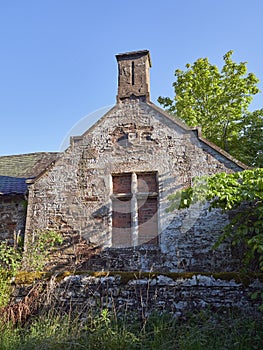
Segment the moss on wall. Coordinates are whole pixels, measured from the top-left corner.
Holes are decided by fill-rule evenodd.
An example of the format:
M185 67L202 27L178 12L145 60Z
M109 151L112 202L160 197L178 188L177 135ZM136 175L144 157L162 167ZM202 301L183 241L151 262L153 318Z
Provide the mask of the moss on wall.
M181 279L190 279L194 276L198 275L203 276L212 277L217 280L218 279L228 281L234 280L236 283L240 283L246 287L255 280L257 279L263 283L263 273L252 273L230 272L211 273L207 272L191 272L169 273L147 272L140 272L136 271L132 272L116 271L111 272L109 271L77 271L73 272L69 271L65 271L59 274L54 275L49 272L30 272L22 271L17 274L15 280L15 284L20 285L24 285L31 284L39 280L48 280L52 277L56 278L58 282L64 278L71 275L87 275L95 277L120 276L120 283L123 285L127 284L129 281L139 279L153 279L159 276L165 276L170 278L174 280Z

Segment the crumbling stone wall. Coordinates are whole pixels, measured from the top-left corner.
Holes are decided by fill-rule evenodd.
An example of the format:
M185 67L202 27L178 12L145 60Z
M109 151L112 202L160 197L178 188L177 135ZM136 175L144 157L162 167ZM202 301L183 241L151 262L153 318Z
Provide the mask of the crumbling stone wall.
M24 234L26 213L26 202L23 196L17 195L5 195L1 197L0 214L1 221L0 219L0 240L4 240L10 243L10 244L14 244L16 240Z
M233 270L236 266L229 247L215 252L212 247L228 220L227 216L217 211L208 212L207 206L195 206L189 209L167 213L166 210L169 205L168 196L177 190L185 188L191 185L193 177L207 174L211 175L215 173L239 171L243 169L219 152L200 141L196 134L176 123L152 104L143 102L138 98L129 98L119 103L96 124L80 137L73 138L70 146L56 162L54 166L37 179L30 187L27 227L27 240L35 229L49 229L58 230L69 236L76 234L87 242L87 246L97 247L104 257L101 261L109 261L101 269L111 268L115 263L116 269L121 267L121 261L126 261L127 249L135 252L129 262L131 270L142 270L161 269L169 271L192 271ZM158 223L158 236L154 244L143 244L138 237L138 219L135 210L131 214L132 247L124 246L119 251L118 264L109 257L114 250L112 236L112 202L114 198L112 179L113 174L132 173L132 184L138 185L137 173L157 173L158 183L158 209L155 215ZM158 250L157 258L149 259L147 255L140 253L144 251ZM131 192L131 205L138 206L138 199L135 192Z
M260 300L250 298L254 292L262 289L263 285L261 281L255 277L244 281L236 275L231 278L227 275L218 276L195 274L187 276L167 276L159 274L146 275L118 274L98 276L85 273L81 275L71 275L66 277L60 282L53 278L46 286L46 299L41 303L56 307L56 309L79 311L83 318L88 317L92 311L107 309L119 315L126 315L127 311L132 312L138 317L146 317L153 312L168 312L175 316L182 316L192 311L197 312L206 309L213 311L239 310L247 313L259 313ZM17 285L13 298L13 302L18 302L27 295L28 289L22 286Z

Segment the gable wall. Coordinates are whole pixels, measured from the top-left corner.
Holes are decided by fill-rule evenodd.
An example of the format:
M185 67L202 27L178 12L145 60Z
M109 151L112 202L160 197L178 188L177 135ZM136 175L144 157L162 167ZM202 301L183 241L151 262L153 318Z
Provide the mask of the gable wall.
M149 105L135 99L123 101L112 110L96 125L80 138L76 138L70 147L51 169L39 178L30 188L27 228L28 238L34 229L56 229L62 231L68 236L76 234L91 245L104 248L97 258L96 270L100 267L114 269L138 269L149 270L153 268L173 271L184 270L198 270L225 269L230 260L230 251L225 251L224 254L212 252L211 247L227 219L216 212L208 213L204 206L167 214L165 209L169 206L168 195L178 190L190 186L192 177L225 171L229 172L241 170L233 163L214 151L211 155L203 151L203 147L194 134L181 128ZM159 193L157 217L159 224L158 246L149 247L133 259L131 257L132 248L128 247L122 250L118 250L121 264L114 262L110 250L112 243L111 221L112 197L112 174L157 172L158 176ZM152 248L152 258L147 258ZM126 267L122 265L127 260Z

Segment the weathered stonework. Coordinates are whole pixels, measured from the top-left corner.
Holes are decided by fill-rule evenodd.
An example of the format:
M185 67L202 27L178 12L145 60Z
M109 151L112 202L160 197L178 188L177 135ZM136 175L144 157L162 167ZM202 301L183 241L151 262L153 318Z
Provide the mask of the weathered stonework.
M11 196L2 196L1 200L0 211L0 241L4 240L12 244L16 244L18 239L22 237L24 233L25 227L26 206L26 202L24 196L15 196L9 195Z
M11 244L16 243L18 236L22 239L24 235L25 228L27 200L27 189L26 180L35 177L44 171L57 157L57 153L49 153L42 152L38 153L34 153L6 156L0 156L0 240L7 241Z
M151 61L149 53L146 49L141 51L117 55L116 56L118 64L118 69L119 73L118 80L118 95L117 97L118 101L127 98L134 96L141 97L145 100L149 101L150 97L150 87L149 70L151 66Z
M230 248L227 244L214 252L212 247L228 221L228 216L218 210L208 211L207 205L195 205L188 209L168 213L166 209L170 206L169 195L179 190L189 187L196 176L211 175L222 172L230 173L243 170L245 166L220 149L203 138L199 129L192 130L184 124L150 102L149 70L151 63L149 52L145 50L117 55L119 74L117 104L94 125L82 135L71 139L70 146L64 152L54 155L41 155L50 161L42 168L32 155L25 161L27 170L19 175L28 179L28 206L26 223L25 250L29 241L41 230L57 230L65 236L63 244L46 266L51 270L62 270L67 268L96 270L157 271L232 271L238 269L238 262L233 256ZM32 175L29 168L35 169ZM37 168L42 170L35 174Z
M164 313L171 313L176 317L207 309L211 311L222 312L237 310L255 316L259 312L260 300L252 299L251 295L256 291L262 289L263 285L255 276L247 283L242 282L242 278L237 280L218 276L195 274L184 276L171 277L159 274L145 276L135 275L127 276L118 273L104 276L95 276L87 273L82 275L71 275L66 277L60 282L53 279L46 284L46 295L42 300L41 307L54 307L58 310L68 311L72 312L77 311L84 318L96 311L106 309L113 312L119 316L126 316L128 311L134 313L134 317L141 317L145 318L153 312ZM13 302L20 302L28 293L28 287L17 285L13 295Z
M241 167L227 158L222 154L204 144L194 132L176 123L152 104L143 102L139 99L127 99L118 104L102 118L99 122L80 137L72 139L71 145L61 156L50 170L37 179L30 187L27 228L28 234L37 229L52 229L61 231L69 234L75 232L89 244L100 249L103 262L101 266L94 262L93 268L87 260L85 264L92 268L109 269L149 270L153 269L173 271L189 270L193 271L230 270L236 267L231 258L230 249L225 247L223 251L213 251L212 247L227 221L227 216L216 211L208 212L206 207L193 207L188 210L182 210L171 213L165 212L169 204L168 196L177 190L188 187L195 176L225 172L241 171ZM136 243L128 251L135 251L136 259L129 263L130 267L117 265L109 252L114 251L112 244L112 174L132 173L137 174L156 172L158 179L158 210L156 214L158 222L158 246L147 245L147 251L155 250L159 252L155 257L147 260ZM119 250L121 265L126 261L127 249Z

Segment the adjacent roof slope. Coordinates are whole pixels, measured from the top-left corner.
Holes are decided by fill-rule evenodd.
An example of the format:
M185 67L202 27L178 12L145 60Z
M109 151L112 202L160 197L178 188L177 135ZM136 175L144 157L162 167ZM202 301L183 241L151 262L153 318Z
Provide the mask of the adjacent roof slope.
M58 156L59 153L39 152L41 153L34 153L24 154L5 156L0 156L0 176L22 177L27 178L31 178L35 177L45 170Z
M35 153L5 156L0 157L0 195L25 194L27 191L26 179L33 178L41 173L58 157L58 153L39 152L41 153Z

